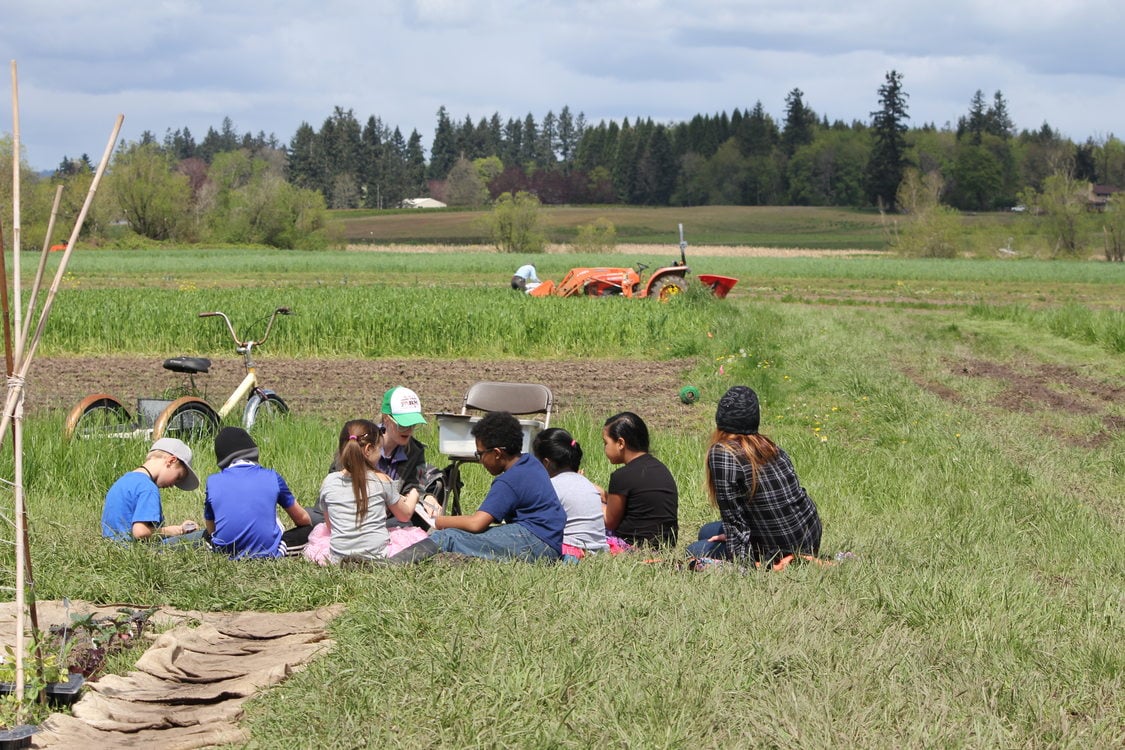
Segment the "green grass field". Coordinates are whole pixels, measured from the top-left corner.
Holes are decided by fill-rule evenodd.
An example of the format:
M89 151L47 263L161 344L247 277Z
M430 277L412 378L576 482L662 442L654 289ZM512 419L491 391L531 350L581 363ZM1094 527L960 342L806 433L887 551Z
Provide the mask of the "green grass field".
M688 242L701 245L743 245L834 249L849 248L882 248L887 244L878 213L853 210L798 207L751 207L709 206L685 208L647 208L615 205L587 207L551 207L542 209L543 226L551 242L572 242L579 227L603 219L613 222L619 242L665 244L673 248L679 243L678 224L683 223ZM333 212L333 221L348 241L363 243L420 243L476 244L488 242L483 222L486 210L429 209L398 211L349 210Z
M61 414L32 412L25 421L25 470L38 596L221 610L294 611L342 601L332 652L249 705L246 724L257 747L958 747L1121 747L1125 738L1125 421L1125 267L1093 262L910 261L887 258L700 258L694 268L743 279L723 303L690 294L664 305L625 300L528 300L503 290L516 258L492 254L324 253L162 250L77 253L42 347L53 355L182 350L225 354L222 336L190 320L198 310L220 308L245 318L282 303L298 310L270 352L289 357L369 357L404 357L421 349L440 359L691 358L702 401L684 408L668 394L685 427L656 434L653 449L680 481L682 542L715 516L703 491L702 459L715 402L729 384L749 384L763 397L763 429L789 452L824 521L824 556L851 551L857 558L838 567L794 567L783 573L681 570L679 553L591 559L575 566L431 562L410 569L326 570L295 560L248 565L192 552L118 548L101 542L96 531L104 491L118 475L138 465L144 444L60 441ZM258 435L266 462L283 473L302 498L316 493L339 426L316 414L300 414ZM571 429L587 449L586 473L602 485L611 471L598 446L602 414L563 411L553 423ZM200 517L201 493L165 492L168 518ZM582 256L542 256L541 275L556 278ZM486 490L485 472L467 471L469 507ZM517 346L487 332L513 326L523 330ZM12 477L10 436L6 436L0 476ZM12 550L3 545L4 586L12 585ZM201 476L215 470L206 445L197 463Z
M678 225L683 224L689 245L698 248L717 245L781 248L807 248L825 250L862 249L887 250L896 225L909 221L909 216L881 215L873 210L815 207L755 207L739 206L643 207L610 205L606 206L551 206L540 209L541 225L550 243L573 243L580 227L600 219L613 223L619 243L667 245L674 252L679 240ZM376 211L360 210L331 211L331 222L335 232L347 242L361 244L488 244L487 209L457 209ZM962 252L992 258L999 247L1011 247L1025 257L1048 256L1050 247L1035 218L1006 212L961 214ZM1102 245L1101 228L1092 221L1086 241L1100 255Z

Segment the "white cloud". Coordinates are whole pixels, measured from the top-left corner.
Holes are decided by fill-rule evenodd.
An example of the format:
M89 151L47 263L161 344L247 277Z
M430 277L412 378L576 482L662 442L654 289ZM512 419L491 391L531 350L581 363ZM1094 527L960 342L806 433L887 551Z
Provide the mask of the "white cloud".
M457 121L499 113L502 119L542 115L566 105L592 120L646 117L668 121L762 104L780 118L786 92L800 87L809 107L834 119L865 120L876 105L876 91L888 69L902 71L913 123L945 124L964 114L974 90L1003 91L1018 127L1037 128L1044 120L1074 139L1125 130L1125 65L1116 38L1125 26L1125 4L1046 0L1001 4L985 0L841 2L837 0L473 0L326 0L315 2L252 0L123 0L111 6L86 0L8 0L0 33L0 51L19 62L22 136L33 166L50 169L65 155L99 154L115 114L126 114L125 138L187 126L199 138L229 115L239 131L273 133L286 142L303 120L318 127L337 105L423 135L428 146L439 105ZM7 107L0 130L11 130Z

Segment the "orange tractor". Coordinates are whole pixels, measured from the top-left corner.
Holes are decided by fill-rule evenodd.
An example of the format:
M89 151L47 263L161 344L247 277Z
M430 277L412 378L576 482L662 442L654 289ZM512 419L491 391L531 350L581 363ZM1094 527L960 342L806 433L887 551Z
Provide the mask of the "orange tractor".
M528 293L535 297L558 296L600 296L619 295L631 298L651 297L664 301L687 290L687 274L691 271L686 262L686 244L681 223L679 227L681 258L669 266L658 268L643 283L641 275L649 266L639 262L635 269L626 267L579 267L570 269L563 279L557 284L549 280L542 282ZM698 279L711 289L715 297L724 298L737 282L735 278L710 274L699 274Z

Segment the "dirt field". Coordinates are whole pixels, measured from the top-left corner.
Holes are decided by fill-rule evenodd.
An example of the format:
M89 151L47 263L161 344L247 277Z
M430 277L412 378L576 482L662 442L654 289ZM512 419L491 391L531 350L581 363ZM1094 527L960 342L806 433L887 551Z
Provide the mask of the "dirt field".
M420 392L426 412L459 411L464 393L474 381L542 382L552 388L560 412L578 409L605 416L627 409L643 414L652 427L674 428L696 423L698 408L679 403L678 393L684 384L683 374L694 365L694 361L581 360L472 362L465 360L261 360L259 372L267 386L279 393L294 412L340 418L370 415L378 409L383 390L395 384L406 384ZM179 385L181 376L163 369L160 360L148 357L36 358L29 373L26 405L29 413L47 409L69 409L85 395L102 391L117 397L132 411L138 396L159 397L167 388ZM213 360L211 374L200 379L207 382L212 402L222 402L244 375L240 360Z

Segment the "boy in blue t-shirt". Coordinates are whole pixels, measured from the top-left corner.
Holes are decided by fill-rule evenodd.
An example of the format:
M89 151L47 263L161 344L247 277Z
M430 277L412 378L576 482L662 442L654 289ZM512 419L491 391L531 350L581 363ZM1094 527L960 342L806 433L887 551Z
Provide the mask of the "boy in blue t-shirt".
M130 541L161 537L166 541L194 541L202 536L194 521L186 520L179 525L163 526L163 514L159 489L174 486L187 491L197 490L200 481L191 466L192 451L186 444L176 438L161 438L153 443L142 465L119 478L107 491L101 519L101 532L104 537L122 541Z
M476 455L481 464L495 477L488 493L476 512L470 515L436 516L431 540L443 551L490 559L556 560L560 558L566 515L543 464L522 451L523 435L519 421L508 412L490 412L474 425L471 432L476 442Z
M226 554L233 559L282 557L287 553L283 538L283 529L277 517L276 507L283 508L297 527L304 528L305 538L312 527L308 512L297 503L287 484L278 472L258 465L259 449L247 432L239 427L224 427L215 440L216 461L221 471L207 477L204 518L212 550Z

